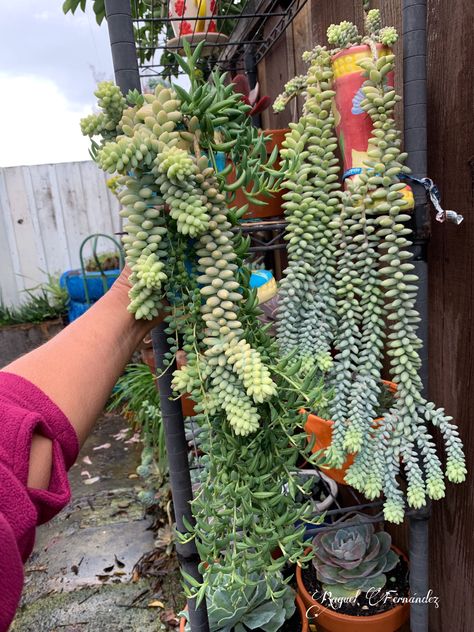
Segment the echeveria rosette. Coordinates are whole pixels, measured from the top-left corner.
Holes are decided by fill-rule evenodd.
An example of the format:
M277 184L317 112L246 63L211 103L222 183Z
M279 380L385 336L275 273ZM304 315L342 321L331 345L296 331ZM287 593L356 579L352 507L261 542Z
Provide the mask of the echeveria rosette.
M332 363L330 345L336 324L335 315L335 300L333 278L335 271L333 228L331 222L340 205L338 194L340 187L338 175L339 169L334 153L337 143L334 133L334 120L331 109L334 93L332 89L332 75L329 53L323 48L318 48L318 52L312 57L306 83L306 97L303 116L297 125L290 125L290 131L286 136L281 154L287 165L286 179L282 186L290 190L283 195L285 214L288 222L285 237L288 243L287 247L289 264L281 284L278 317L278 340L283 354L293 354L295 360L302 360L305 373L316 366L322 371L328 371Z
M368 522L368 517L361 514L350 514L333 525L339 527L317 534L313 541L315 555L313 563L318 579L322 584L322 588L333 598L349 598L372 589L382 589L386 584L387 578L386 573L394 569L399 561L399 557L391 548L391 538L389 534L383 531L375 532L373 524Z
M262 581L258 573L252 573L245 579L220 570L217 564L205 571L205 578L208 583L206 598L210 629L214 632L248 632L257 629L267 632L274 632L280 629L286 620L291 618L295 610L295 595L291 588L285 584L281 573L275 574L268 586ZM189 622L184 630L190 631ZM187 617L187 612L181 613Z

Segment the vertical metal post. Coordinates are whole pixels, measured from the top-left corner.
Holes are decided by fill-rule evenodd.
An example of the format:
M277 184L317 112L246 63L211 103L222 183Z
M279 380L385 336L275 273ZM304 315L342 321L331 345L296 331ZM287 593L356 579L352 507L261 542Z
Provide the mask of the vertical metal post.
M427 98L426 19L427 13L426 0L403 0L403 47L404 99L404 136L405 148L408 153L407 163L416 178L427 177ZM412 249L415 272L419 278L419 288L416 306L421 318L418 334L423 344L421 351L422 366L420 374L423 384L424 394L428 392L428 274L427 253L430 225L429 211L425 190L421 186L414 184L415 202L414 216L412 225L414 238ZM429 504L425 509L415 512L409 520L410 592L411 596L425 597L429 588L429 535L428 522L430 511ZM411 632L429 632L429 613L427 604L419 603L411 603L410 626Z
M173 400L171 382L174 365L170 366L164 373L165 355L170 349L165 331L164 323L152 330L151 334L157 370L162 374L158 381L158 385L168 458L171 489L177 530L182 533L186 533L184 519L192 525L194 521L191 510L192 491L188 460L188 449L180 400ZM130 0L105 0L106 16L112 53L116 83L124 94L131 90L141 90L131 14ZM175 544L181 568L198 581L203 581L198 569L200 561L194 540L184 545ZM194 599L188 599L188 606L190 623L192 632L210 632L205 599L197 608Z
M189 523L194 524L190 503L192 499L192 490L188 459L188 446L186 441L184 424L180 400L173 399L171 386L172 374L176 367L174 363L165 370L165 354L170 350L165 331L166 323L162 324L153 329L151 334L157 371L161 376L158 380L158 386L169 466L169 472L177 531L181 533L187 533L184 523L185 518ZM184 544L175 543L180 567L199 582L203 581L198 569L200 560L194 540ZM205 599L197 608L194 599L188 599L188 608L191 627L192 632L210 632Z
M105 8L115 76L115 82L120 88L123 94L135 89L141 92L141 89L131 13L130 0L105 0Z

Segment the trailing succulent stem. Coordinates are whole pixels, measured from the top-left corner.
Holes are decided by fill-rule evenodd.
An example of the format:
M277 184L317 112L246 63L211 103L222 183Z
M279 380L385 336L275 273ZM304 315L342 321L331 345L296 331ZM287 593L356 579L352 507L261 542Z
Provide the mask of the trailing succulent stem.
M335 298L333 278L335 271L335 247L332 237L331 220L338 213L340 205L339 191L338 162L334 154L337 144L333 129L334 121L331 110L333 96L330 54L321 47L311 61L306 82L306 98L303 115L298 124L290 124L290 130L285 139L281 153L287 164L286 178L282 186L289 190L283 196L285 213L288 223L286 235L289 264L280 288L280 303L278 319L278 341L283 354L295 353L294 358L301 358L306 369L316 366L322 371L327 371L331 365L330 345L335 327Z
M436 499L444 495L444 478L440 461L433 448L433 442L427 430L427 423L431 421L445 430L448 479L458 482L466 476L461 444L456 429L440 408L433 415L434 407L421 395L422 387L419 375L421 342L416 334L419 318L415 305L417 287L409 250L410 242L407 237L411 231L405 226L410 217L404 210L406 203L402 193L404 186L397 177L407 169L403 165L406 156L400 149L400 135L395 126L394 109L397 98L393 89L387 87L384 78L393 68L394 55L377 58L369 58L360 63L367 77L362 90L364 98L360 105L372 119L374 127L369 146L367 170L354 185L365 209L364 231L371 229L368 236L359 232L354 242L361 256L365 256L364 265L360 270L364 283L357 302L363 316L358 330L361 343L356 370L357 381L367 376L371 381L365 394L366 419L374 419L373 410L383 349L383 331L387 330L387 352L390 358L390 374L397 387L397 395L390 410L375 431L365 423L365 437L373 434L382 439L384 451L375 449L372 441L367 442L365 450L359 421L364 413L364 406L360 397L355 408L349 408L347 419L335 419L335 434L344 433L344 449L348 452L360 451L345 480L373 498L383 491L386 497L384 510L387 519L397 522L404 518L403 498L397 482L401 462L406 467L408 504L413 507L423 507L427 496ZM337 457L337 444L331 453Z

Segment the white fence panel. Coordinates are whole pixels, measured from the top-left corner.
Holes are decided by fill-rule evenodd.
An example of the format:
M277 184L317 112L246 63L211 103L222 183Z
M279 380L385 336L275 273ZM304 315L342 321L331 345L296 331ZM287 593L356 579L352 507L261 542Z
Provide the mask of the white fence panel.
M106 186L107 177L92 161L70 163L0 168L0 301L7 305L18 304L23 299L22 290L36 285L46 280L46 273L58 274L68 269L79 267L79 247L84 238L93 233L103 233L113 236L120 228L119 203ZM101 250L111 250L111 244L103 240Z

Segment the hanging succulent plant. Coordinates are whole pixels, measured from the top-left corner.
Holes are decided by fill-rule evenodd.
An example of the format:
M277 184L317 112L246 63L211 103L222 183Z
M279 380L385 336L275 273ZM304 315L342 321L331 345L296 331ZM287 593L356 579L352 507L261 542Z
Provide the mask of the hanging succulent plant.
M126 219L124 243L131 274L130 310L138 318L153 318L168 302L166 324L171 359L181 345L187 355L187 364L173 374L173 385L178 393L190 393L196 404L196 421L203 429L203 468L200 491L192 504L196 523L183 538L195 538L202 560L209 565L219 560L225 572L240 574L244 579L257 572L269 588L286 561L304 559L304 526L295 529L295 523L309 518L310 504L294 502L298 481L293 470L299 451L305 452L305 436L300 431L300 408L314 399L312 374L302 385L295 375L298 368L278 359L276 346L259 322L256 292L248 287L250 275L244 264L249 244L235 228L246 209L232 206L236 188L243 187L249 200L274 186L277 173L271 168L277 152L267 161L264 138L252 125L246 105L239 94L215 72L206 84L199 80L195 68L200 48L177 61L190 77L191 88L157 86L154 94L126 95L129 103L116 127L115 138L97 142L96 160L105 171L120 174L118 195L123 207L121 214ZM219 152L226 152L237 170L235 183L227 183L230 166L220 171L217 167ZM188 578L188 589L202 598L208 581L199 587ZM279 545L283 554L279 561L273 560L272 553ZM284 484L288 484L291 494L280 493Z
M360 112L372 122L366 158L360 168L347 171L344 192L334 191L334 204L329 215L315 213L304 227L306 233L323 234L329 243L330 261L337 262L322 271L315 263L312 274L306 265L305 254L289 249L289 265L282 291L285 298L280 315L280 339L285 353L305 328L308 317L304 306L310 302L332 306L328 298L337 296L335 315L338 327L326 327L325 349L335 348L336 356L326 382L335 392L330 407L334 424L332 444L326 455L331 466L341 468L348 454L357 453L344 479L372 500L382 493L386 496L384 511L387 521L402 522L404 514L404 496L399 486L398 477L402 464L407 478L406 499L410 507L420 508L428 498L437 499L444 497L445 487L443 470L428 428L430 423L439 428L444 438L447 454L446 477L453 482L463 482L466 472L462 444L451 418L421 395L422 385L419 376L421 343L417 335L419 317L414 305L417 288L410 251L406 186L398 176L408 171L404 164L406 156L401 150L401 138L394 121L394 107L399 98L387 80L394 68L395 57L385 47L397 40L396 30L382 27L379 12L373 9L366 14L367 37L360 38L354 25L344 22L328 29L328 40L340 49L361 42L368 45L367 54L360 54L357 63L363 74L363 84L351 114ZM316 147L310 148L306 136L297 148L293 129L288 137L294 152L294 162L287 165L287 188L291 189L292 200L286 206L289 227L287 236L291 244L301 241L301 231L294 231L302 223L301 206L305 200L328 199L327 183L321 175L315 180L305 176L322 158ZM276 104L279 108L295 91L307 91L305 110L297 128L301 135L307 130L313 67L330 58L330 53L318 47L305 57L312 62L305 82L299 79ZM390 379L397 384L397 394L391 407L375 430L373 424L381 388L381 371L385 343L390 360ZM334 122L328 109L318 127L329 137ZM323 87L331 96L331 64L326 61L328 84ZM321 317L321 312L316 310L320 322L332 322ZM301 294L314 292L310 299Z

